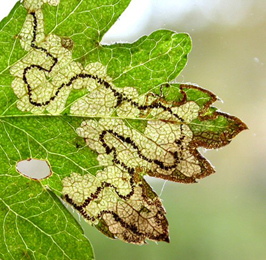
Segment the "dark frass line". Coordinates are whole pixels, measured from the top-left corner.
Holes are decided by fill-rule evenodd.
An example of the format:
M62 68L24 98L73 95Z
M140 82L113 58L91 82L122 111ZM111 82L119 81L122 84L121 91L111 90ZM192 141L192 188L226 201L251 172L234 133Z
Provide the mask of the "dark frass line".
M140 110L144 110L155 108L160 108L168 112L182 122L185 120L179 116L172 111L170 107L167 107L158 101L157 103L153 103L149 105L141 105L134 101L123 93L121 93L116 90L106 81L100 78L96 74L96 76L90 74L82 73L78 74L70 79L68 83L62 83L60 87L57 90L54 96L50 97L50 99L44 102L37 102L32 99L32 89L30 85L27 80L27 73L32 69L36 68L41 71L44 71L50 73L58 62L58 59L51 54L45 49L42 47L40 47L35 44L37 36L37 20L35 12L30 13L33 17L33 38L31 43L31 47L37 50L43 51L48 57L52 58L53 62L52 66L48 69L43 68L42 66L33 64L25 68L23 74L23 79L28 88L29 101L32 105L40 107L49 105L51 101L55 100L59 93L62 88L71 86L75 80L80 78L84 79L89 78L95 80L99 84L103 85L106 89L110 89L113 93L117 100L115 108L119 107L124 101L129 102L133 106Z
M177 152L174 153L175 161L172 166L165 166L164 163L156 159L150 159L143 155L140 149L130 137L125 137L117 133L112 130L105 130L100 134L99 139L105 149L107 154L113 153L113 160L112 160L114 164L121 165L124 170L129 173L130 177L130 183L131 191L126 195L122 195L118 192L117 187L107 182L103 181L100 186L97 187L96 191L86 198L82 205L75 204L71 198L67 194L64 196L67 202L71 204L74 208L80 212L82 216L88 220L93 221L102 218L104 214L111 214L116 221L120 223L122 227L128 229L137 235L145 235L145 233L139 231L137 227L133 224L128 224L122 219L114 212L105 210L101 211L97 216L91 216L86 212L86 208L90 203L98 198L100 193L106 188L113 188L116 193L118 197L126 201L130 199L134 194L135 189L134 178L135 169L127 166L124 163L117 159L117 151L115 147L109 147L104 138L108 132L110 134L121 140L121 141L131 145L137 152L140 158L145 160L150 163L154 163L164 170L168 170L172 169L176 167L176 163L180 162L178 157ZM158 237L154 237L154 239L161 239L163 238L166 242L164 235L160 234ZM148 198L143 192L141 196ZM141 182L138 186L144 188ZM183 140L182 136L180 139Z
M97 187L96 191L87 198L82 205L78 206L73 201L67 194L64 196L67 202L74 206L74 208L80 212L87 220L95 221L96 218L100 219L105 214L111 214L116 221L120 223L122 227L128 229L137 235L145 235L144 233L139 231L136 225L127 223L114 212L105 210L101 211L97 216L89 216L84 209L91 203L89 202L96 200L101 192L106 188L113 188L117 195L122 199L126 201L132 197L136 186L135 185L133 178L135 172L134 168L129 167L117 159L117 152L116 148L108 146L104 139L105 135L108 133L113 135L121 140L121 141L131 145L137 151L139 158L145 160L150 163L154 163L160 167L161 169L168 170L175 168L180 161L180 159L177 152L173 153L175 160L174 164L170 166L166 166L163 162L156 159L152 160L143 155L140 149L130 137L125 137L111 130L104 130L100 136L100 140L107 154L113 153L113 163L121 166L130 176L130 180L131 191L126 195L121 195L115 186L105 181L101 183L101 186ZM39 65L33 64L25 68L23 74L23 79L28 88L29 101L32 105L40 107L49 105L58 95L63 87L70 87L74 81L80 78L84 79L89 78L94 80L99 84L103 85L106 89L110 89L116 98L116 103L115 108L119 107L123 102L127 102L140 110L144 110L155 108L160 108L170 113L183 123L184 119L180 117L172 111L170 107L167 107L158 101L148 105L141 105L134 101L123 93L121 93L116 90L106 81L94 75L83 73L77 74L70 79L68 83L62 83L60 87L57 90L54 96L50 97L50 99L44 102L37 102L32 99L32 88L28 82L27 77L27 73L31 70L35 68L41 71L51 73L51 72L58 62L58 59L51 54L44 48L40 47L35 44L37 36L37 19L35 14L33 11L31 14L33 18L33 38L31 42L31 46L32 48L43 52L54 61L52 65L48 70ZM182 124L181 126L181 138L175 142L183 148L181 142L185 137L182 133ZM143 187L141 182L138 187ZM146 196L143 192L142 196Z

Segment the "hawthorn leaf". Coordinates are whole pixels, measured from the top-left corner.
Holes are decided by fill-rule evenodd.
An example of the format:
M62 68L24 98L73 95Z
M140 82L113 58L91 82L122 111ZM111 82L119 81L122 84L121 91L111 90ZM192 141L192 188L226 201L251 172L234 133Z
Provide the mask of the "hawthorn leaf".
M83 236L81 228L73 218L71 214L67 212L58 197L38 182L33 181L17 175L14 169L7 169L6 173L1 175L1 179L0 184L1 188L0 211L1 226L0 235L1 242L0 247L0 255L1 259L80 259L81 256L84 259L93 259L93 250L87 239Z
M239 133L247 128L240 119L218 111L212 105L217 99L214 94L195 85L172 83L186 64L188 55L191 50L191 39L187 34L164 30L159 30L132 43L122 43L110 45L101 45L100 40L129 4L130 0L106 0L100 1L82 0L75 1L61 0L25 0L17 3L7 18L0 23L0 129L0 168L1 235L0 257L6 259L21 259L28 257L35 259L49 258L54 259L94 259L92 248L79 226L61 203L60 198L71 205L90 223L110 238L117 238L129 243L142 244L149 240L169 242L168 223L165 210L160 199L145 180L145 174L181 183L192 183L213 173L213 166L198 152L198 146L210 149L225 146ZM47 178L35 181L16 169L19 162L32 159L45 161L52 171Z

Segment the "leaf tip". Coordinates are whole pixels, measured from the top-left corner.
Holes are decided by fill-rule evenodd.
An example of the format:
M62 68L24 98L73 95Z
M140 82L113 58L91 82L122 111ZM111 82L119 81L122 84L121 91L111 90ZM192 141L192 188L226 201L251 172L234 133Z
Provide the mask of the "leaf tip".
M170 239L168 235L167 234L167 238L166 236L162 241L168 243L170 243Z

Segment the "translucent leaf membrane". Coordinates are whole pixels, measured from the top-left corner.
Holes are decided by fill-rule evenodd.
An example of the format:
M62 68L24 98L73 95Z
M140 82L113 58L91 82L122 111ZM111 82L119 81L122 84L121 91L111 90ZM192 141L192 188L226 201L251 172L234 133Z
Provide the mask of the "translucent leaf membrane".
M1 136L0 143L1 187L0 192L2 232L0 252L2 258L21 259L23 254L39 260L41 256L50 258L93 259L93 254L90 243L85 239L77 223L73 221L66 210L60 203L57 196L61 197L83 216L87 222L93 225L109 238L118 238L129 243L142 244L149 240L169 242L168 222L161 200L145 180L143 176L148 175L181 183L192 183L213 173L213 167L198 151L198 146L209 149L223 147L247 126L237 118L218 111L212 105L216 100L216 96L208 91L190 84L171 84L186 64L188 55L191 50L191 38L186 34L163 30L144 36L134 43L102 46L100 40L128 5L129 1L106 0L102 1L26 0L14 7L9 16L0 23L0 38L6 41L0 45L0 122ZM24 177L15 169L18 162L32 159L47 162L51 168L51 176L38 182ZM37 238L43 241L42 249L32 242Z

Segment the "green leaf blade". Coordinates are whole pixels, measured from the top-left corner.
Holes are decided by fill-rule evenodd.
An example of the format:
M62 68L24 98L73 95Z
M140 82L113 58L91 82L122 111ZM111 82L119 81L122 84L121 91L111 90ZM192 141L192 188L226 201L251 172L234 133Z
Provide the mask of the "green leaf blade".
M0 247L0 255L7 258L93 259L92 247L84 237L80 228L61 203L60 198L70 204L89 224L93 225L109 238L118 238L128 243L143 244L148 240L169 242L168 222L162 202L143 177L148 175L181 183L192 183L213 173L213 167L198 151L198 147L217 148L228 144L234 136L247 128L245 124L237 118L217 111L212 105L217 99L215 95L195 85L172 83L186 65L192 45L189 35L166 30L159 30L132 43L122 43L104 46L99 43L104 35L129 4L129 0L80 1L52 0L26 0L17 4L7 19L1 23L0 39L8 34L6 45L1 45L2 51L0 61L0 155L1 171L0 175L1 231L0 238L6 246ZM31 179L17 169L17 162L32 159L45 161L51 170L50 175L38 181ZM10 234L6 233L7 228L11 230Z
M1 54L0 59L0 75L8 68L24 55L25 55L25 51L21 47L18 38L20 32L27 13L24 7L23 7L19 1L13 8L8 16L3 19L0 23L0 43L1 41L0 50ZM1 80L0 84L3 84Z
M73 58L80 58L92 49L97 47L104 35L111 27L128 6L131 0L103 0L99 3L98 1L83 0L73 1L61 0L59 5L56 7L48 5L45 5L43 9L44 15L48 21L45 25L45 34L47 35L52 33L57 35L70 37L75 43L73 54Z
M134 86L137 88L140 94L145 93L153 87L170 81L176 78L181 71L185 67L187 60L187 56L191 50L191 38L186 34L178 34L174 32L165 30L159 30L148 36L144 36L134 43L132 44L118 44L110 46L104 46L95 57L102 57L101 62L107 65L108 74L112 77L117 87ZM103 56L101 52L108 54Z
M0 201L1 205L1 240L6 242L2 246L1 253L5 259L22 259L27 255L35 259L51 258L60 259L80 259L80 257L87 259L94 259L92 248L90 244L83 234L83 232L71 215L63 206L57 197L40 185L40 183L28 180L21 176L14 177L12 181L10 177L3 177L3 174L0 178L1 182L1 186L5 185L10 188L5 190L5 195L1 197ZM68 240L69 236L73 238L70 244ZM52 226L47 223L54 223Z

